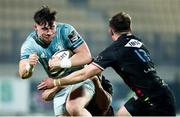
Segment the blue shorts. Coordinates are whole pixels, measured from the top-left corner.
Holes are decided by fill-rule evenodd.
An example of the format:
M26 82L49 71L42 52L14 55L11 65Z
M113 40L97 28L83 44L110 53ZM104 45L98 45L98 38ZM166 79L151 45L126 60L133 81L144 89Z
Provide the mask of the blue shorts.
M78 88L82 86L82 87L86 88L89 93L89 97L90 95L92 98L95 93L95 87L93 83L93 81L92 81L88 79L89 80L86 80L82 82L72 85L70 85L63 89L58 92L55 96L53 100L54 108L54 112L56 116L59 115L64 115L62 114L67 113L65 106L67 98L69 95L73 90Z

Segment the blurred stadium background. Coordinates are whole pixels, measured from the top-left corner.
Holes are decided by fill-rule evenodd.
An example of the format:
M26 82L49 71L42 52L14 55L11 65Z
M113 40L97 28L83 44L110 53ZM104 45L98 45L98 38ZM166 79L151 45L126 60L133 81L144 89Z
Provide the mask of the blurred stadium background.
M53 115L52 102L44 102L40 97L40 92L36 90L37 83L41 81L46 75L41 66L38 65L32 78L27 80L21 80L18 76L18 64L20 53L20 46L26 37L33 28L33 13L43 5L47 5L58 12L57 17L58 21L72 24L84 38L90 47L93 56L95 56L103 49L111 43L111 40L108 34L108 29L107 31L109 17L120 11L124 11L130 14L132 17L133 22L132 27L135 34L142 38L144 42L149 48L153 58L156 64L159 75L168 83L175 93L176 101L177 113L180 113L180 52L178 49L180 46L180 17L179 13L180 9L180 0L0 0L0 115L16 115L14 116L23 115ZM131 93L118 76L114 74L115 72L111 69L107 69L104 73L108 79L112 81L114 89L113 102L112 104L115 110L127 100Z

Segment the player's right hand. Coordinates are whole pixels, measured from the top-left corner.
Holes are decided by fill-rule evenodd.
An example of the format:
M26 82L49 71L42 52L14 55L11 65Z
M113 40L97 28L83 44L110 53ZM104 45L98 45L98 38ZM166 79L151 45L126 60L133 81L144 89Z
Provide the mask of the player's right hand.
M29 64L30 65L35 66L38 62L39 57L38 57L37 53L34 53L30 55L28 60Z

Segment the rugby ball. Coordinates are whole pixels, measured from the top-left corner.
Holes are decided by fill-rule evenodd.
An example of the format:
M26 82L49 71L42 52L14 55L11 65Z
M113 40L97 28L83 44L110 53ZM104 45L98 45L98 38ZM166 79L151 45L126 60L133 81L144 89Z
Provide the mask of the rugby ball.
M52 58L56 56L61 60L70 58L73 54L74 53L70 50L60 50L62 51L57 51L52 57Z
M55 53L54 54L52 57L52 58L56 56L57 58L58 56L59 60L67 59L71 57L73 54L74 53L70 50L60 50L62 51L58 51ZM66 70L67 69L63 68L57 67L59 68L51 69L50 68L51 75L54 77L62 75Z

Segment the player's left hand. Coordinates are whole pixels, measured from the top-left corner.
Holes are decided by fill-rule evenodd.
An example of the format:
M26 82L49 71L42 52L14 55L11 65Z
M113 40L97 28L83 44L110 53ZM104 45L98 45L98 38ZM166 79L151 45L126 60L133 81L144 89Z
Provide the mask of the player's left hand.
M51 78L47 78L43 80L42 81L37 87L38 90L42 90L49 89L54 87L53 79Z

